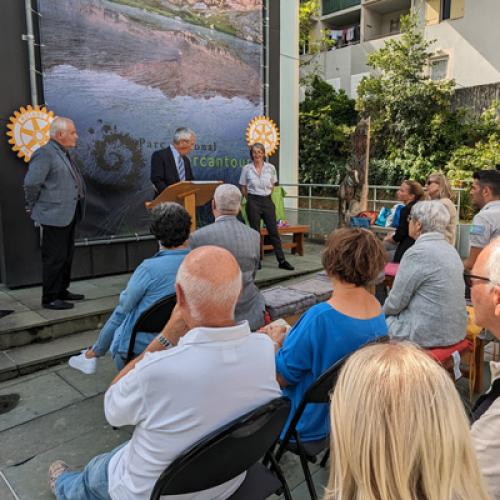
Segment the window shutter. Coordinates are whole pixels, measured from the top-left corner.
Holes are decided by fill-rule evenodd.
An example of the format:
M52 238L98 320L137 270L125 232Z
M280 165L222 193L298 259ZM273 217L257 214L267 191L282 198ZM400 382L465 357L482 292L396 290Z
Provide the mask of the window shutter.
M438 24L440 20L440 16L441 0L426 0L426 7L425 16L426 24L429 25Z
M452 0L451 5L450 19L458 19L464 17L464 0Z

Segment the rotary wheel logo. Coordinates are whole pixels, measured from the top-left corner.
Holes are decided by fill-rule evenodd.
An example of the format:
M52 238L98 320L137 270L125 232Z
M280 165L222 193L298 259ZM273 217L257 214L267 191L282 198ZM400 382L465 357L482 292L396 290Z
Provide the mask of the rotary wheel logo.
M18 157L23 158L26 163L29 161L33 153L39 148L47 143L49 139L49 130L51 122L54 120L54 113L48 110L44 107L34 106L29 105L25 108L21 106L20 111L15 111L13 116L10 117L10 122L7 126L9 130L7 134L10 138L8 142L12 145L12 150L17 152Z
M264 145L266 153L266 156L272 156L276 151L278 147L280 139L280 136L278 128L274 121L264 116L256 116L249 124L247 129L246 138L248 146L251 146L256 143L260 143Z

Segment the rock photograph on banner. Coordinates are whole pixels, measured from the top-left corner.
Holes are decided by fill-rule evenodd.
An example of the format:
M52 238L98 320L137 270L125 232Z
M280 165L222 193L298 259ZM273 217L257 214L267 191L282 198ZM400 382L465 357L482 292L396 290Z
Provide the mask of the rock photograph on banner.
M263 35L263 0L39 0L44 102L55 114L73 118L80 138L73 154L85 178L88 190L87 213L79 232L79 238L97 238L148 233L148 215L143 204L154 196L150 178L150 159L153 151L168 147L176 127L191 127L197 134L197 144L190 156L195 178L199 180L220 180L237 184L241 168L249 159L245 136L247 125L252 118L263 113Z

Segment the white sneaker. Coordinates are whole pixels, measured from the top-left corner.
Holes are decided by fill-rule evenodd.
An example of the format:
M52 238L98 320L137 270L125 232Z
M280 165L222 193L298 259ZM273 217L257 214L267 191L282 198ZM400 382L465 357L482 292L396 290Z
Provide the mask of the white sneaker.
M96 373L96 368L97 358L86 358L85 354L87 350L85 349L78 355L70 357L68 362L69 366L82 372L89 375Z

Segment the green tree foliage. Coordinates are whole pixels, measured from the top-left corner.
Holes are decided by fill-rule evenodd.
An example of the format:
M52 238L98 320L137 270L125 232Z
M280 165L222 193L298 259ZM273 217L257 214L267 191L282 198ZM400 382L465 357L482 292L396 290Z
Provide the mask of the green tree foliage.
M357 114L354 107L354 100L350 99L343 90L338 92L330 85L315 74L310 80L304 100L300 105L299 116L299 133L300 137L299 154L299 175L301 183L337 183L344 170L350 147L350 136L357 119Z
M470 123L469 136L469 140L453 151L446 167L449 178L457 180L467 180L471 178L474 171L480 169L492 169L500 164L500 101L495 101L481 116L479 120Z
M362 115L371 116L372 122L372 138L375 156L390 159L412 160L417 159L430 159L430 155L435 152L436 142L428 140L439 130L438 123L442 121L450 106L454 85L454 81L432 81L426 74L427 63L431 54L429 49L433 42L426 41L422 32L417 25L417 17L415 12L401 18L401 38L388 40L382 48L369 55L367 63L374 71L373 75L364 78L358 88L357 108Z
M359 86L356 107L362 116L372 116L372 163L370 170L370 182L381 184L397 184L403 177L423 180L431 171L440 170L447 171L452 179L470 179L474 170L481 168L493 168L499 159L499 135L498 102L478 117L465 109L453 110L451 105L454 92L454 80L434 81L429 78L427 68L433 42L425 40L423 31L418 27L417 15L413 12L401 18L402 37L388 40L382 48L369 55L368 62L374 73L363 79Z

